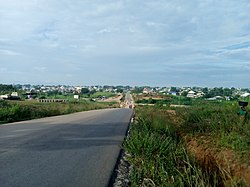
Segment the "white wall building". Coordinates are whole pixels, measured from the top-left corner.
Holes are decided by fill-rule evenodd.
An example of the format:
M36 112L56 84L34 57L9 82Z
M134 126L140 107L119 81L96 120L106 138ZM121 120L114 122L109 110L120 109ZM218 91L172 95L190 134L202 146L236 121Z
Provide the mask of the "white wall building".
M187 95L187 97L191 98L195 98L196 96L196 92L195 92L191 90L190 90Z

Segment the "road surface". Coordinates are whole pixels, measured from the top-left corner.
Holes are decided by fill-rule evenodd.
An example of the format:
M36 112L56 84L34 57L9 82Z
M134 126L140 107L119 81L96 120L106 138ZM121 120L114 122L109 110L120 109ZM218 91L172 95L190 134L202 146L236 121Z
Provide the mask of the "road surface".
M59 116L34 120L4 125L0 125L0 187L49 187L51 186L56 187L70 186L75 187L97 187L107 186L116 163L123 140L133 111L129 109L107 109L77 113L63 116Z
M125 94L125 98L123 103L121 103L120 107L125 108L134 108L134 101L132 95L131 96L130 92L128 92Z

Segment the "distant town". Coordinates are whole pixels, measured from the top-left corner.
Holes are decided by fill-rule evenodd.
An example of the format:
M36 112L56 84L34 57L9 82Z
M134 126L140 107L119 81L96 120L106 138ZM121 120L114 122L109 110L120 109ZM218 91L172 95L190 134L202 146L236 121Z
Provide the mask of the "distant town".
M240 97L248 97L250 94L250 88L230 88L216 87L212 88L204 87L161 87L139 86L132 87L130 86L110 86L106 85L102 86L98 85L92 86L79 86L57 85L42 85L20 84L12 85L0 84L0 99L17 99L21 98L30 99L34 99L36 98L43 99L47 97L58 95L64 96L75 95L82 95L86 98L92 94L99 93L98 97L106 97L107 94L101 94L104 93L109 93L113 94L131 92L131 93L153 95L162 95L183 96L189 98L203 98L209 100L232 100L237 99Z

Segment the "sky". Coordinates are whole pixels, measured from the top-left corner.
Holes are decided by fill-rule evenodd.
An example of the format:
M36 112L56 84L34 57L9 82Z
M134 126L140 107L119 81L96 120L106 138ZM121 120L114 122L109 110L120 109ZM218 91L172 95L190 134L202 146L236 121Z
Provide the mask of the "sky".
M250 87L250 0L244 0L129 0L0 0L0 84L48 84L83 85L123 85L140 86L144 85L155 86L180 86L225 87Z

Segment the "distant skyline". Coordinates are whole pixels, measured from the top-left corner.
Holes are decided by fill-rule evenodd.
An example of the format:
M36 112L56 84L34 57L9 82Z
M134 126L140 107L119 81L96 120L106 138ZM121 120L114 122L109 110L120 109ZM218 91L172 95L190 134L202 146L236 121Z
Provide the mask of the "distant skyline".
M59 0L0 0L0 84L42 84L89 85L123 85L140 86L144 85L155 86L190 86L213 87L250 87L250 0L189 0L145 0Z

